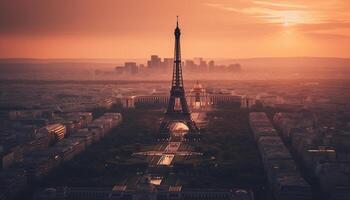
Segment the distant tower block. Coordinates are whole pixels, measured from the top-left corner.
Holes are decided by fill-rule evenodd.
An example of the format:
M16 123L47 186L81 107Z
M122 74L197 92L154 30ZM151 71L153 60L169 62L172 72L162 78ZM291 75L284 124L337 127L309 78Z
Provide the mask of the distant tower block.
M170 93L169 103L164 117L160 127L160 132L163 133L169 134L169 128L172 123L180 122L186 124L189 129L189 133L199 133L199 130L195 123L192 119L185 96L185 92L184 88L182 70L181 62L180 39L180 35L181 33L178 24L177 20L177 25L174 33L175 35L175 43L174 60L172 81L172 85Z

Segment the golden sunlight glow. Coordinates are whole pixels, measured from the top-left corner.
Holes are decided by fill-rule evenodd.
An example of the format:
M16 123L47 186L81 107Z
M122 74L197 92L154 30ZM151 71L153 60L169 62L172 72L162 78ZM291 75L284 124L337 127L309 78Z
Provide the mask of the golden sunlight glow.
M9 19L4 23L0 23L0 57L5 58L139 58L146 58L153 53L167 57L172 57L172 44L175 16L179 14L181 29L183 33L183 58L198 57L219 58L260 57L318 56L333 57L349 57L348 45L350 41L350 1L346 0L331 1L327 0L241 0L237 1L221 0L191 1L186 0L168 1L160 0L138 1L109 0L103 2L96 0L77 0L73 2L54 1L58 3L53 6L51 1L40 1L39 6L35 6L31 0L21 4L14 1L4 1L0 7L0 11L3 19ZM281 43L271 36L281 35L281 30L294 32L284 39L290 41L294 39L298 44L289 43L289 48L280 49ZM114 8L121 8L116 13Z
M292 25L299 24L297 23L302 23L302 21L299 15L297 14L299 13L291 12L284 12L283 14L282 12L281 20L283 20L283 25L286 27Z
M180 122L175 122L177 123L172 123L170 126L170 132L175 135L184 135L188 133L189 129L184 123Z
M188 127L183 123L179 122L174 124L172 129L175 131L188 131L189 130Z
M261 16L258 17L261 18L265 21L269 23L272 23L281 24L286 27L289 26L301 24L306 23L312 23L311 18L309 18L307 17L307 13L305 13L301 11L269 11L271 12L266 12L265 15Z

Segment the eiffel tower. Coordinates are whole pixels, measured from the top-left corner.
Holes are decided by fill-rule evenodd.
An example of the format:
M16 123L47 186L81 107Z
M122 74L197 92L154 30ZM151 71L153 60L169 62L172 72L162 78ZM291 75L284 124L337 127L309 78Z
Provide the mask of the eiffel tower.
M174 60L172 81L169 102L165 115L162 122L160 126L160 132L162 133L169 134L171 124L178 122L184 123L189 129L189 134L195 134L200 132L194 121L192 120L190 111L189 110L185 95L183 80L181 61L180 41L180 37L181 33L178 24L178 20L177 18L176 28L174 33L175 37L175 41Z

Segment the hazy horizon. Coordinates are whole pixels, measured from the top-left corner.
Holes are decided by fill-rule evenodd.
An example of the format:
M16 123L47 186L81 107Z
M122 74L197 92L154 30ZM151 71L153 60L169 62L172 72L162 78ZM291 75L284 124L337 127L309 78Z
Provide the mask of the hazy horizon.
M51 57L53 58L39 57L0 57L0 60L14 60L18 59L18 60L22 59L43 60L98 60L102 59L111 60L139 60L143 59L144 60L149 59L149 56L153 55L157 55L161 57L168 58L172 58L172 56L166 56L155 53L151 54L146 57L93 57L88 58L80 57ZM350 56L348 57L324 56L267 56L245 57L208 57L198 56L195 56L191 57L186 57L182 58L183 60L197 58L201 58L209 60L210 59L216 60L227 59L235 59L239 60L248 59L285 59L302 58L309 59L309 58L330 59L350 59Z

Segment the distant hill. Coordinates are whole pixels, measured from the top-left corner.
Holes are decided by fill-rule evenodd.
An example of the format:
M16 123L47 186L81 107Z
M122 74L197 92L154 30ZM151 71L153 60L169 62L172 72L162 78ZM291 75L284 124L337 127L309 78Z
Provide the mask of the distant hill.
M25 58L0 58L0 64L19 63L29 63L34 64L53 63L106 63L121 64L127 61L141 62L145 62L147 60L142 58L131 59L127 59L119 58L121 59L105 58L83 59L75 58L53 59L45 59Z
M111 69L117 66L122 64L127 61L141 62L144 60L138 59L131 60L127 59L43 59L21 58L9 58L7 59L0 59L0 72L22 72L31 71L29 72L37 71L46 72L57 71L55 72L64 71L78 71L85 70L106 69Z

